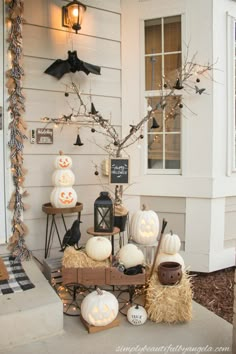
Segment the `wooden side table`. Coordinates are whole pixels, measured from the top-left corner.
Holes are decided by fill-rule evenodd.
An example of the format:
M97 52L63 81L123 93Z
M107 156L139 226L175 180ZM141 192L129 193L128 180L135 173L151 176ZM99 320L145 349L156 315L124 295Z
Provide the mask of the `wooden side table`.
M83 204L78 202L77 203L75 207L65 208L56 208L51 205L51 203L47 203L42 205L42 209L47 215L46 229L45 244L45 259L48 257L52 239L53 237L53 226L54 224L55 228L60 245L62 248L62 243L59 232L55 217L56 215L60 215L62 219L65 229L66 233L67 232L67 228L64 217L64 214L75 213L79 214L78 215L78 220L80 220L81 214L81 212L83 208ZM50 219L50 215L51 217L51 223L49 228Z
M112 232L96 232L94 231L94 227L91 227L87 229L87 233L94 236L100 236L111 237L112 247L112 255L114 255L114 235L118 234L120 233L120 229L118 227L114 227Z

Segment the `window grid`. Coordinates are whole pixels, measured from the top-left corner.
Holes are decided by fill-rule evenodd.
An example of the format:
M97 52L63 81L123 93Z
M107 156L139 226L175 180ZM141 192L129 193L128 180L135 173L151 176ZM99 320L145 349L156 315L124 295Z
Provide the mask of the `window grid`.
M165 55L181 54L183 50L173 51L169 51L165 52L165 34L164 19L166 18L161 18L161 52L159 53L152 52L151 54L145 54L145 58L152 58L153 56L157 57L161 57L161 90L153 90L153 85L151 85L151 90L146 90L146 96L150 101L154 97L160 97L163 93L164 95L168 94L168 89L166 90L164 89L165 79ZM163 131L154 132L148 131L148 136L155 136L162 137L162 162L161 160L162 168L157 169L158 173L164 172L173 173L180 173L180 168L176 169L172 168L166 168L167 159L166 158L166 142L167 136L177 136L181 137L181 125L180 127L180 131L166 132L166 112L165 107L162 112L162 123L161 121ZM177 92L177 95L181 96L181 93ZM151 168L152 172L155 169ZM147 151L147 155L150 153ZM181 147L179 152L181 152ZM178 162L181 163L181 161ZM149 151L149 146L148 149Z

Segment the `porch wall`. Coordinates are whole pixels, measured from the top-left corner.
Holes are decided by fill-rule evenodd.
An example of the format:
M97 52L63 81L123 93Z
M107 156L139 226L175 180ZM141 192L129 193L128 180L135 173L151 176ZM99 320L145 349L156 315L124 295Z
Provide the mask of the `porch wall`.
M90 109L90 94L97 110L107 119L111 119L117 130L121 132L121 50L120 21L121 13L119 0L92 0L86 1L87 8L81 30L78 34L68 32L67 28L61 26L61 8L64 3L60 0L24 0L24 17L26 21L23 27L23 63L25 74L23 86L26 99L26 106L25 119L28 125L29 135L31 129L44 128L45 124L39 120L44 117L56 118L72 113L71 108L79 109L78 100L72 92L67 99L64 94L66 90L66 85L70 86L72 80L77 84L82 94L83 99ZM105 144L104 136L91 133L91 127L77 129L77 125L58 127L49 124L46 128L53 128L54 138L53 144L47 145L30 143L30 139L25 142L24 155L24 165L28 172L26 176L25 188L29 193L29 197L24 201L31 206L24 214L24 219L29 229L27 244L30 250L40 250L44 248L46 221L45 215L42 211L42 204L49 202L50 194L53 187L51 179L54 170L53 163L60 150L72 157L73 163L72 169L76 178L74 188L77 193L79 202L83 203L82 220L81 228L82 232L82 244L87 238L86 229L93 225L93 209L94 201L102 190L107 187L108 178L101 175L101 161L108 156L102 148ZM89 63L101 66L101 75L86 74L82 72L64 75L60 80L44 73L45 69L57 59L67 59L67 50L76 50L79 58ZM137 197L133 196L127 200L127 207L132 209L132 204L136 203ZM78 132L84 145L80 146L74 146ZM66 217L67 227L72 224L74 217ZM99 177L94 175L96 164L100 173ZM58 246L58 242L55 234L53 247ZM59 224L63 236L64 230L60 222Z

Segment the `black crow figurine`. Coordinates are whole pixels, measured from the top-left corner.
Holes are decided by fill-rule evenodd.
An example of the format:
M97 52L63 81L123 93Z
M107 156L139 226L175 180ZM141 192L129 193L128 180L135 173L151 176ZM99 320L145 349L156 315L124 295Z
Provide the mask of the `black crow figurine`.
M67 230L66 234L65 234L62 242L62 246L61 250L62 252L69 246L74 246L74 247L77 251L79 248L78 244L81 237L80 225L81 221L77 219L77 220L74 221L71 228Z

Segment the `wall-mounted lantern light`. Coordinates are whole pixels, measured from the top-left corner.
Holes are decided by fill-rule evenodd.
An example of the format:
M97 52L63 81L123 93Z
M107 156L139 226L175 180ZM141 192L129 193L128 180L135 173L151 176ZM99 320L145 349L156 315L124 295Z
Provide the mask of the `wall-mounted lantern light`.
M81 29L81 25L83 18L84 13L86 10L86 6L80 2L76 0L72 0L74 1L68 3L67 5L62 7L62 25L65 27L71 27L76 33Z

